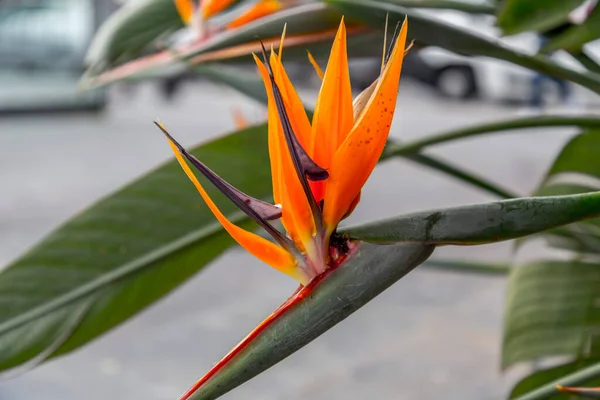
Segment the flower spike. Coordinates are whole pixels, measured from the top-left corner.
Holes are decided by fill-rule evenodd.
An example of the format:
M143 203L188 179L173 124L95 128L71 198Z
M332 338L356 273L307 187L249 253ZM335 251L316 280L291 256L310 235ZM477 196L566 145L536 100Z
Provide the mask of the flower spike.
M348 69L346 29L343 18L337 32L324 74L309 52L308 57L322 80L312 122L308 120L302 101L287 75L281 59L285 30L282 35L278 54L272 49L268 58L264 44L260 41L263 60L252 54L266 90L268 111L268 147L274 199L282 208L274 211L274 206L249 197L225 182L173 140L161 124L157 124L165 134L179 162L217 218L238 243L260 259L298 280L304 286L289 300L219 362L179 400L186 400L210 382L212 378L241 354L249 344L287 310L295 305L294 300L311 293L311 289L322 280L328 279L328 272L352 258L359 244L335 232L339 222L350 214L360 201L361 190L379 159L386 143L395 109L408 28L407 21L397 26L390 44L383 42L382 69L378 78L353 100ZM230 223L212 201L191 170L188 162L193 165L239 207L273 235L279 246ZM272 227L266 220L270 217L280 217L288 237ZM208 0L211 4L220 0Z

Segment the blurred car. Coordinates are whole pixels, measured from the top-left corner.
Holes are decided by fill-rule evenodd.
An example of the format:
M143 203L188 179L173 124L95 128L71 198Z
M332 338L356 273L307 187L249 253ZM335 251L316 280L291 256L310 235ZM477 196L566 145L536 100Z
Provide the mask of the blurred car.
M486 57L474 57L460 55L438 47L430 46L418 49L414 49L407 54L403 68L403 74L433 87L440 95L458 99L481 98L508 103L520 103L529 102L531 98L531 81L535 72L509 62ZM500 39L500 32L493 24L493 17L485 15L475 15L452 11L423 11L433 18L438 19L445 23L455 25L486 37L496 40ZM354 72L353 77L358 89L362 89L379 74L380 59L363 60L353 65ZM531 55L536 54L539 46L538 37L531 32L503 38L503 43L510 47ZM576 69L581 67L570 56L563 52L559 52L551 57L562 65ZM600 61L600 41L586 45L590 51ZM545 98L551 95L558 96L558 89L550 86L544 90ZM553 89L553 93L548 93Z

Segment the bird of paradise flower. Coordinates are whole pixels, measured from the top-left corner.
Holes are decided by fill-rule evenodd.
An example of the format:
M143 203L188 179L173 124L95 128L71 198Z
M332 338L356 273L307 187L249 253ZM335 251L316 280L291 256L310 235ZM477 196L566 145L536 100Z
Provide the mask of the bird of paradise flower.
M155 122L165 135L179 163L215 216L231 236L246 250L267 264L299 281L301 285L298 291L233 349L187 392L180 399L187 399L246 346L264 329L294 304L309 294L314 284L324 277L326 272L341 265L353 252L358 243L335 233L340 221L351 213L359 202L361 190L375 166L385 146L394 114L407 35L408 25L406 20L394 34L394 39L386 52L385 42L380 76L353 100L348 67L345 24L342 18L333 44L316 104L311 124L299 96L289 79L282 62L282 45L277 54L272 50L268 57L263 47L263 60L253 55L268 94L268 143L275 204L266 203L243 193L222 179L207 166L184 149L170 134L162 123ZM229 221L209 196L187 163L195 168L272 237L270 241ZM280 219L287 234L275 228L270 221Z

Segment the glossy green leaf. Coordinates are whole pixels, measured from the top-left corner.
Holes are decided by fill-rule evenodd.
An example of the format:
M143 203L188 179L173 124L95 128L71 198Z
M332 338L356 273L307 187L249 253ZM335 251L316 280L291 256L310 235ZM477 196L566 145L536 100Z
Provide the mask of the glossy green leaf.
M0 273L0 370L16 366L41 355L53 357L73 350L116 326L171 291L205 266L234 243L209 211L177 163L173 160L94 205L59 228L19 259ZM259 198L270 200L271 193L265 125L261 125L203 144L192 152L237 187ZM247 226L249 220L228 201L221 201L222 211L234 222ZM222 199L215 189L208 185L207 190L217 200ZM169 154L170 148L165 141L165 154ZM252 171L252 174L240 174L239 171ZM149 123L148 129L151 134L153 129Z
M583 194L562 196L522 198L479 204L420 212L398 216L340 229L340 232L354 238L375 243L414 242L442 245L450 244L457 245L473 245L490 243L522 237L581 220L600 216L600 191Z
M479 34L471 30L446 23L416 10L378 1L346 0L323 0L339 9L343 14L357 19L376 28L381 28L385 23L386 15L389 14L392 22L403 20L406 15L409 20L409 38L415 39L417 42L441 47L460 54L485 56L508 61L517 65L546 74L551 75L580 84L600 94L600 75L589 72L579 72L562 66L554 62L544 55L531 56L511 47L499 40Z
M600 327L600 310L597 306L597 300L600 296L600 265L596 263L577 261L559 261L545 260L515 268L511 273L507 301L503 341L502 364L504 368L519 362L533 360L553 356L575 356L582 354L588 357L600 357L600 337L595 333Z
M600 363L594 363L589 366L584 362L580 363L573 363L534 373L531 377L530 384L535 382L537 379L541 380L547 378L551 381L536 388L519 397L515 396L516 400L544 400L549 399L558 400L572 397L564 397L556 388L557 385L568 387L589 383L597 382L600 377ZM563 372L569 375L564 375L559 378L553 376ZM569 374L571 365L576 371ZM519 384L527 382L528 377Z
M152 46L158 38L162 37L178 29L183 28L183 24L178 14L173 0L140 0L127 3L113 14L99 29L88 51L85 62L94 69L99 69L133 59Z
M588 360L577 362L571 362L546 369L534 372L517 383L513 388L509 396L510 399L518 398L532 392L541 387L554 383L560 379L578 370L598 363L600 360L596 359L588 359ZM554 389L547 398L554 400L568 400L570 396L555 389ZM582 384L593 386L596 384L600 384L600 380L591 378L585 381L577 382L578 386Z
M543 48L544 51L552 51L560 49L565 49L569 51L579 51L585 43L593 41L600 38L600 7L596 6L591 12L585 21L579 25L573 25L564 32L552 38L549 44Z
M385 246L361 243L353 254L348 257L340 266L328 272L320 280L308 286L297 296L290 299L291 303L278 310L271 321L260 330L249 335L222 365L218 363L214 369L185 395L180 399L204 400L215 399L254 377L298 350L343 320L426 260L433 251L433 246L414 244L389 245Z
M583 0L505 0L502 5L498 15L498 26L502 28L506 34L514 34L526 31L532 31L543 32L549 29L554 28L568 21L569 13L585 1Z

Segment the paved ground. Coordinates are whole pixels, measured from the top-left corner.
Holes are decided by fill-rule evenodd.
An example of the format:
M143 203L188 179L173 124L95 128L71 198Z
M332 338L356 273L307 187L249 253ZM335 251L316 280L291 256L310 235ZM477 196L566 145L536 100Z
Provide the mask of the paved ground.
M501 375L498 368L504 279L418 269L356 314L290 358L225 397L230 400L371 399L501 399L512 378ZM131 98L117 92L104 116L25 116L0 119L0 143L0 266L11 260L63 220L171 155L150 121L159 116L185 144L191 144L233 128L229 107L238 103L250 117L259 120L263 111L237 94L202 83L187 87L174 104L165 103L149 86ZM295 289L294 282L263 265L238 249L220 258L214 265L155 306L78 352L42 366L18 378L0 384L0 400L37 400L174 399ZM435 152L524 194L535 185L568 132L564 131L502 135L439 147ZM368 184L353 220L492 199L488 195L399 159L380 166ZM398 112L392 135L406 140L469 123L498 119L514 114L514 110L479 103L455 103L442 100L407 83L401 89ZM509 259L509 245L441 250L437 256L454 255L474 259Z

